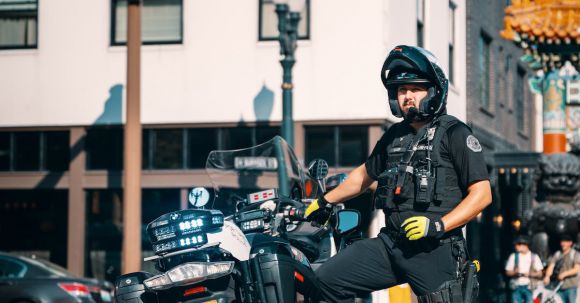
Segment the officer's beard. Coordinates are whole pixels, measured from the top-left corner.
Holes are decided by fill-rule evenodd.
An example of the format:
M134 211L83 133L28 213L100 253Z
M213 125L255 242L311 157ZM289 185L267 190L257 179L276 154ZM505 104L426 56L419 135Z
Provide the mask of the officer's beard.
M417 108L413 106L414 107L410 107L405 118L406 120L413 121L417 121L416 118L418 118L420 116Z

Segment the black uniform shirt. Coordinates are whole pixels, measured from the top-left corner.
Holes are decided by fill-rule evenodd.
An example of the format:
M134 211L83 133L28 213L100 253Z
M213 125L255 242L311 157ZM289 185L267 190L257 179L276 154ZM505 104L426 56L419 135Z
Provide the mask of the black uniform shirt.
M449 128L443 136L441 140L440 155L442 160L452 164L457 174L460 188L465 193L468 186L474 182L489 179L488 173L481 146L468 127L462 123L457 123ZM386 170L388 157L387 148L400 147L406 147L408 143L415 137L416 131L410 126L408 122L404 121L394 125L390 128L385 133L377 143L371 154L365 163L367 173L372 179L377 180L379 175ZM409 212L389 219L391 224L397 226L407 217L418 214L414 212Z

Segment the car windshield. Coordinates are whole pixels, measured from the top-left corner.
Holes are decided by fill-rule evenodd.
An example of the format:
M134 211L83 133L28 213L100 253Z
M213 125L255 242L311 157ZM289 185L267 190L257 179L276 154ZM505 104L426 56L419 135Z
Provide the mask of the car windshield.
M215 194L212 208L220 209L226 215L232 214L235 210L236 202L246 197L247 194L268 189L277 189L280 196L289 197L296 199L304 198L304 183L306 179L304 171L290 146L281 137L277 136L262 144L250 148L235 150L213 151L209 154L206 163L206 171L211 180Z

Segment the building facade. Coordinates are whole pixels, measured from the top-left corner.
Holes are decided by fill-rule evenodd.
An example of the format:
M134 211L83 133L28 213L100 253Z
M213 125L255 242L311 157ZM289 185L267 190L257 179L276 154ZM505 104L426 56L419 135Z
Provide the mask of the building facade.
M481 143L489 169L493 193L493 204L467 226L468 244L473 257L480 260L484 265L480 274L481 282L480 302L497 302L498 298L505 296L505 286L503 278L503 268L506 258L513 248L512 239L518 231L520 219L531 204L531 182L536 158L533 153L541 150L541 107L536 95L532 93L528 84L528 78L534 75L526 63L520 60L524 52L511 41L507 41L499 36L503 27L504 9L510 5L510 1L467 1L467 56L466 61L468 72L466 76L467 96L467 120L475 135Z
M0 2L0 145L0 232L9 236L0 249L40 254L80 274L111 279L119 274L122 234L122 153L126 70L126 0L80 2L72 0L54 1L16 0ZM165 0L143 0L141 66L141 120L143 124L142 207L144 225L164 212L188 207L187 192L194 186L212 187L203 170L207 153L214 149L236 149L262 142L279 133L282 109L280 88L282 76L274 6L271 0L233 1ZM465 1L310 0L302 13L294 77L295 153L305 163L316 157L326 158L334 172L348 170L363 162L386 127L397 120L391 115L379 74L383 61L391 48L399 44L421 45L433 52L447 69L451 79L448 112L464 120L467 116Z

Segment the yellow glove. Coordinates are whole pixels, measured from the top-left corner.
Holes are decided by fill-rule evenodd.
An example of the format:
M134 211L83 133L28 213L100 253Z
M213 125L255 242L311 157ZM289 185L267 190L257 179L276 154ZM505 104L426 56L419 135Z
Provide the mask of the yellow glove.
M445 234L443 222L439 219L432 220L424 216L414 216L405 220L401 226L402 229L404 229L405 237L409 240L417 240L423 238L430 238L439 239Z
M311 204L307 208L305 211L304 216L307 220L316 222L320 224L323 224L327 222L331 214L331 204L326 201L323 196L319 199L313 200Z

